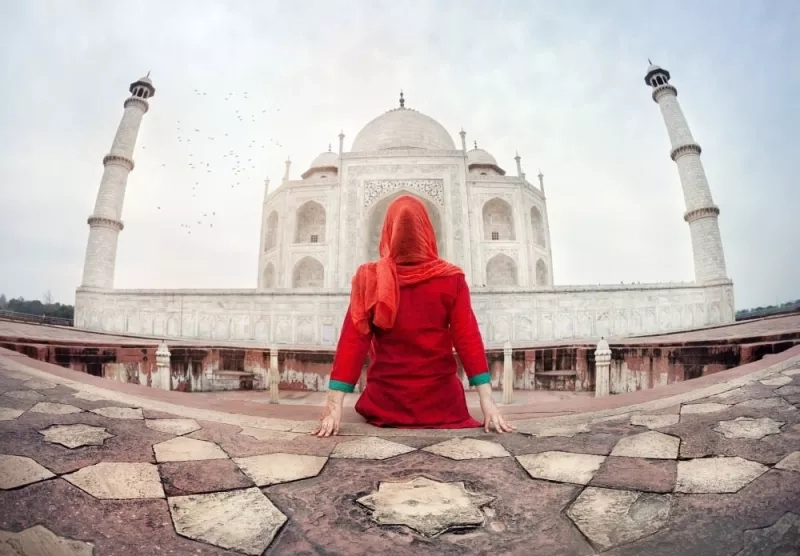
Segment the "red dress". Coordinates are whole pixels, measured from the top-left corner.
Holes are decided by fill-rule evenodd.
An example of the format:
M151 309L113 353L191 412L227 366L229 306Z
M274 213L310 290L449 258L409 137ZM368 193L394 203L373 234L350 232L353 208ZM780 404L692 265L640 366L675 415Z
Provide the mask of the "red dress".
M468 286L462 274L435 278L399 288L399 306L394 326L388 331L375 328L368 334L362 334L354 327L349 308L345 317L330 378L330 389L351 392L359 379L366 356L370 359L365 388L354 408L370 423L377 426L407 428L465 428L482 426L468 413L463 386L457 375L457 363L453 353L454 346L471 385L489 383L490 379L482 338L471 305Z

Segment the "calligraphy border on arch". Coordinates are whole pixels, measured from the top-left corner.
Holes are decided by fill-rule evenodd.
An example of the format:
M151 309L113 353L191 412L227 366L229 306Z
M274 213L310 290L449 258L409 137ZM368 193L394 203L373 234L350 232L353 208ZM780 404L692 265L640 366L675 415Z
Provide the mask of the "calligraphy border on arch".
M368 208L387 194L397 190L406 189L412 191L418 192L435 201L440 207L444 207L444 187L442 179L405 179L401 180L387 179L364 180L364 208Z

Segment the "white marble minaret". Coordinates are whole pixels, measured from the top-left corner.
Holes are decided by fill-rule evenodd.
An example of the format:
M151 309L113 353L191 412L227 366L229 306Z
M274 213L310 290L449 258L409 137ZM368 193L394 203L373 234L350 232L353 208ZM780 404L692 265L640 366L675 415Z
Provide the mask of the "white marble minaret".
M646 84L652 87L652 98L660 107L668 132L672 148L670 155L677 166L685 200L686 211L684 217L690 228L694 262L695 278L698 283L705 283L721 280L728 281L724 255L718 223L719 208L714 204L700 156L701 148L695 141L677 99L677 89L669 83L670 73L666 70L651 63L645 78Z
M131 84L129 88L131 95L124 103L124 112L109 153L103 158L104 169L93 213L88 220L90 229L83 271L82 287L113 289L118 235L123 228L121 215L128 175L134 168L133 153L143 115L149 110L148 100L156 92L148 75Z

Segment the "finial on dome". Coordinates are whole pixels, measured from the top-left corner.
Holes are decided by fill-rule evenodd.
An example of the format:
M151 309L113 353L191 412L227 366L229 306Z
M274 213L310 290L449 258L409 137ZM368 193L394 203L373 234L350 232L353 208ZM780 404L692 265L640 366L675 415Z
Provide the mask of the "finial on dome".
M474 141L474 149L478 150L476 149L478 149L477 141Z
M328 152L332 152L332 146L330 142L329 143L328 148Z
M649 65L653 65L651 60L649 57L648 60Z
M400 105L400 108L404 108L404 103L405 103L403 90L401 89L400 93L400 97L399 101Z

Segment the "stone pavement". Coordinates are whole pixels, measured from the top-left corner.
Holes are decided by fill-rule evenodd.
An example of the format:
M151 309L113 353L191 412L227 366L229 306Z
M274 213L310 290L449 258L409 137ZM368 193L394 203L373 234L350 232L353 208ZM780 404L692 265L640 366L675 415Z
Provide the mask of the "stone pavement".
M0 360L0 555L53 555L372 554L669 555L791 555L800 549L800 349L794 347L745 373L726 371L717 382L698 381L695 390L664 388L665 396L632 405L550 418L516 418L519 433L498 436L477 430L447 431L379 429L353 422L342 428L345 436L321 440L307 435L314 422L205 410L140 395L132 385L86 384L67 372L2 350Z

